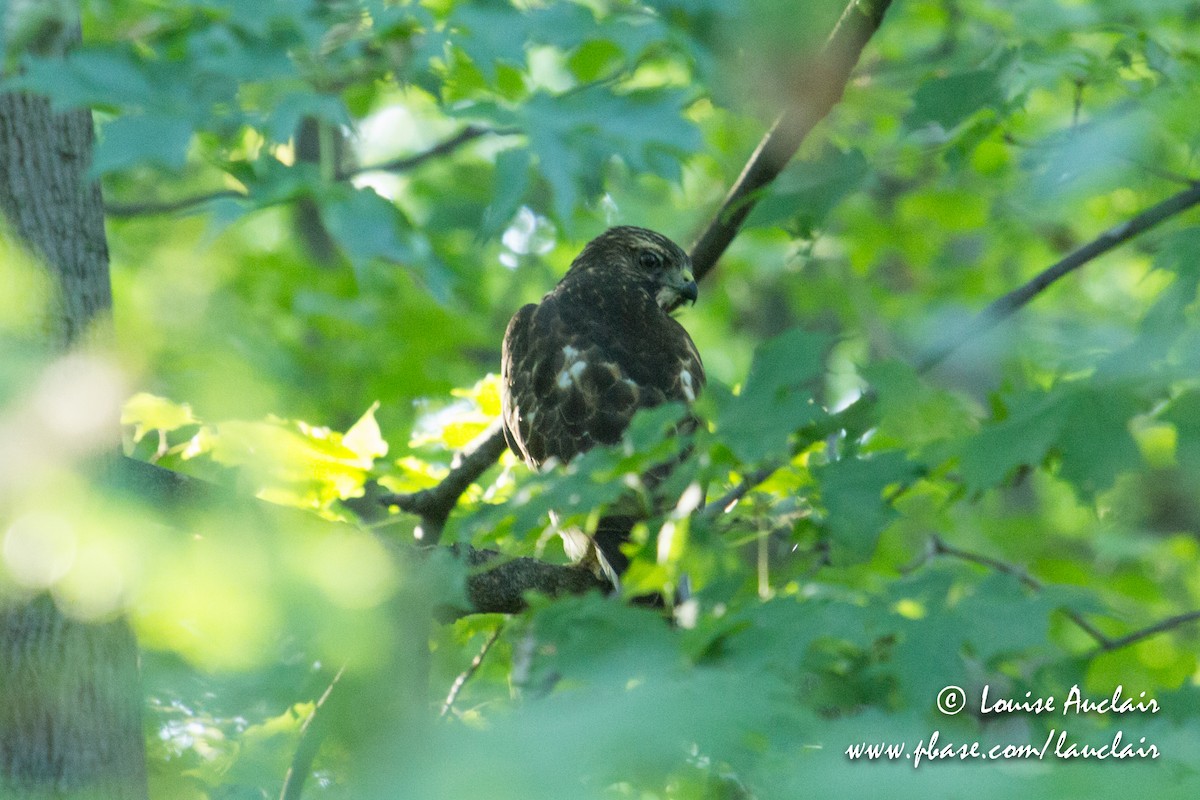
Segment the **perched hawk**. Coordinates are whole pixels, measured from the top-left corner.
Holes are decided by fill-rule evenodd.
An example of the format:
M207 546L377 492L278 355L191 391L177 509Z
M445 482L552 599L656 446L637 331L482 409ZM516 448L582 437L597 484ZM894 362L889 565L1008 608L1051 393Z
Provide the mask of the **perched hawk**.
M551 457L564 464L596 444L617 443L637 410L670 401L694 402L706 380L698 350L685 330L669 313L698 297L688 255L670 239L644 228L614 227L588 243L558 285L537 304L526 305L515 314L505 332L502 355L503 430L509 447L532 468L539 469ZM603 559L599 562L612 579L628 564L618 545L626 539L634 521L628 517L607 517L601 521L594 537ZM569 555L582 560L592 551L587 538L563 533Z

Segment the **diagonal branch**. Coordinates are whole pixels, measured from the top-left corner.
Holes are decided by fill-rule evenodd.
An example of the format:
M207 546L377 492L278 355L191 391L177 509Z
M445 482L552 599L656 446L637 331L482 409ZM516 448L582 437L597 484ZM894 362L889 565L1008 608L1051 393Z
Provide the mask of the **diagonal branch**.
M118 203L106 202L104 209L106 217L123 218L168 214L187 210L219 200L232 199L244 199L248 196L242 190L224 189L174 200L160 201L150 201L138 203Z
M516 128L491 129L473 125L469 125L461 131L429 149L415 155L397 158L380 164L363 166L337 174L337 180L347 180L369 172L402 172L409 171L435 158L450 154L469 142L486 135L505 136L519 135L522 131Z
M1123 243L1200 203L1200 182L1195 182L1188 189L1174 195L1107 231L1041 272L1031 280L994 301L982 311L957 334L947 338L941 347L932 351L919 361L916 370L919 375L931 371L963 345L979 337L1025 306L1056 281ZM787 462L777 462L764 465L745 476L742 482L711 508L728 508L748 492L766 480ZM869 392L832 417L836 420L862 409L873 399Z
M1192 611L1170 617L1121 637L1099 643L1098 652L1108 652L1122 648L1138 642L1151 636L1174 629L1195 621L1200 621L1200 611Z
M821 53L816 78L808 81L812 88L808 102L794 106L781 115L751 156L738 179L708 226L690 250L693 267L697 280L710 272L735 236L746 216L757 202L757 192L774 180L793 156L807 135L841 98L850 75L866 44L880 25L891 0L850 0ZM498 431L465 459L435 488L411 495L393 495L384 501L421 516L423 532L429 541L437 541L445 522L461 495L504 451L503 435ZM755 483L761 482L774 471L774 467ZM486 455L494 452L491 461L484 463Z
M757 201L760 191L776 179L811 131L841 99L851 74L865 46L882 22L892 0L851 0L814 65L815 74L801 76L808 91L803 100L782 113L761 141L710 223L691 248L691 257L697 281L709 273L732 241Z
M504 625L502 621L491 633L485 641L480 650L472 660L467 668L457 676L450 689L444 702L439 717L446 717L452 709L460 693L467 683L480 668L487 654L498 640L504 629Z
M945 556L986 567L994 571L1013 576L1025 586L1035 591L1044 590L1044 584L1021 567L998 559L962 549L948 544L939 535L930 538L929 547L929 554L933 556ZM1100 647L1109 649L1110 639L1079 612L1072 609L1064 609L1064 613L1081 629L1097 642Z
M280 800L301 800L304 785L329 727L328 713L321 714L345 670L344 664L335 675L324 692L316 702L312 711L301 726L301 735L299 744L286 773L280 795Z
M960 331L924 357L918 364L918 372L927 372L941 363L967 341L973 340L1022 308L1053 283L1103 254L1192 207L1200 204L1200 182L1194 182L1190 187L1164 200L1130 219L1111 228L1040 273L1028 282L992 302Z

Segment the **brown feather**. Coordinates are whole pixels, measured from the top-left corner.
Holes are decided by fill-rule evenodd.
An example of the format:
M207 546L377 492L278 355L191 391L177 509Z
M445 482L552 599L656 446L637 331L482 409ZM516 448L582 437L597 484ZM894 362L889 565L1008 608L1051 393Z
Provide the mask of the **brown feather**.
M597 444L617 443L636 411L668 401L692 402L705 385L702 361L688 333L663 306L673 309L685 298L695 299L688 256L670 240L647 229L624 227L609 230L589 243L557 286L536 305L525 305L510 321L503 341L501 374L504 435L511 449L535 470L553 457L563 464ZM620 540L620 534L605 537Z

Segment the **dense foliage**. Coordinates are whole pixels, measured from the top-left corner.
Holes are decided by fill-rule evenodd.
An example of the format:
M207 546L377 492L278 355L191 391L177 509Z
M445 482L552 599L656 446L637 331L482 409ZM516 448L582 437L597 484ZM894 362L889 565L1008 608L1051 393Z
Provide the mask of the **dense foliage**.
M46 27L71 23L69 3L31 4L17 15L4 63L24 66L14 85L95 110L99 137L94 165L110 210L117 358L133 396L124 408L127 452L309 513L152 509L56 474L30 488L11 518L52 533L35 570L6 543L6 592L48 587L63 607L88 619L128 611L142 641L152 797L275 797L318 699L340 674L309 727L323 730L306 797L795 797L888 788L890 796L1116 796L1130 787L1181 798L1200 789L1200 411L1200 217L1188 211L1057 283L994 331L965 335L976 312L1066 254L1200 178L1200 5L1184 1L896 0L836 108L769 191L681 321L693 334L711 377L692 454L664 489L669 511L638 528L624 594L673 593L686 573L695 594L674 616L597 596L532 600L526 614L461 616L464 566L445 550L413 551L413 517L362 518L346 504L372 482L401 493L433 485L498 415L499 342L510 314L550 288L585 240L613 223L646 225L686 244L711 216L775 114L814 91L821 47L843 2L340 0L84 1L84 44L62 59L37 47ZM563 562L562 546L545 533L549 508L578 524L681 444L666 435L680 408L642 414L623 446L590 452L566 470L534 476L508 454L462 497L444 539ZM1078 744L1156 746L1159 758L959 760L867 764L846 755L858 743L929 744L1042 745L1053 728ZM1160 712L1061 714L1072 685L1091 698L1155 698ZM25 354L1 372L8 418L17 419L40 364ZM978 714L983 687L995 698L1057 698L1056 713ZM21 353L21 302L3 300L5 352ZM939 714L934 700L950 684L966 689L967 713ZM779 467L732 505L728 494L765 467ZM924 356L963 345L929 370Z

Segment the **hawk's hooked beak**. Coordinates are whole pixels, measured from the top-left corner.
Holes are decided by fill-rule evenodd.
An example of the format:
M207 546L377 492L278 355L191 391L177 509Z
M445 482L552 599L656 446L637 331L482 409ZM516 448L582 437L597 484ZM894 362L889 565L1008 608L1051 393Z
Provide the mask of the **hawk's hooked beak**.
M682 298L687 300L690 304L694 304L698 298L698 287L696 282L689 273L685 276L687 279L686 283L679 289L679 293Z
M670 279L659 292L657 298L660 306L669 313L679 308L685 301L691 304L695 303L698 297L698 286L690 270L680 270L670 275Z

